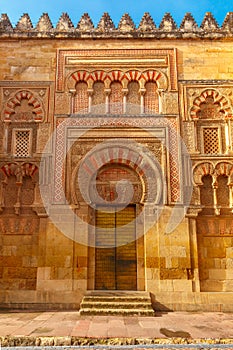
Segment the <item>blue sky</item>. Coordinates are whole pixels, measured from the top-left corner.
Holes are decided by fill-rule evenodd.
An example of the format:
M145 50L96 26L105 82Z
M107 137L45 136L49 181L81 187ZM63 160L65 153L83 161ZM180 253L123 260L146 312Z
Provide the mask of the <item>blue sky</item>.
M163 16L167 12L169 11L179 26L186 12L191 12L199 26L206 12L212 12L219 25L221 25L225 17L227 12L233 11L233 0L217 0L213 1L207 0L140 0L0 0L0 13L7 13L13 25L16 24L23 13L28 13L35 26L43 12L47 12L53 24L56 24L62 12L67 12L75 26L84 12L88 12L96 26L104 12L108 12L116 26L124 13L129 13L136 25L138 25L144 13L149 11L157 26L159 25Z

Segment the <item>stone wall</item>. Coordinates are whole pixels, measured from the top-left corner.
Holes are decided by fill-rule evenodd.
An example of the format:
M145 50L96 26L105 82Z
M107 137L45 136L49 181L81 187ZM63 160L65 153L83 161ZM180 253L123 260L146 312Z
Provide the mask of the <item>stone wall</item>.
M135 202L137 213L144 212L137 224L137 234L145 228L137 243L137 290L148 290L155 298L154 304L157 309L196 310L232 310L232 233L233 143L232 110L233 100L232 13L228 13L220 28L211 14L207 12L199 28L191 15L187 14L178 28L171 16L166 13L158 29L149 14L145 14L137 29L129 15L124 15L116 29L109 16L105 13L96 28L86 13L75 28L67 14L62 15L54 28L47 14L43 14L34 29L28 15L23 15L14 29L6 15L2 15L0 21L0 98L1 110L0 133L0 286L0 305L7 307L77 308L85 291L94 288L95 270L94 247L89 244L93 238L93 232L87 225L94 222L94 213L79 187L90 184L94 173L107 162L128 166L140 179L143 192ZM179 146L180 140L184 140L188 151L183 155ZM166 232L171 216L174 224L171 232ZM47 191L48 197L41 198L40 187ZM87 170L77 179L81 164ZM80 131L85 127L86 132L80 140ZM147 184L150 177L152 172L152 188ZM188 199L188 192L193 187L192 197ZM111 146L103 146L111 140Z

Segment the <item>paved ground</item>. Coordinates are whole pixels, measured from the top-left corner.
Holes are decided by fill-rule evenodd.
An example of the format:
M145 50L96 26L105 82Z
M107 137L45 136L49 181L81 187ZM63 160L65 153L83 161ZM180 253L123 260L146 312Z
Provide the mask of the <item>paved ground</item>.
M19 337L27 336L32 337L61 337L116 338L168 338L175 337L199 339L202 338L233 338L233 313L194 313L182 312L156 313L156 317L137 317L101 316L80 316L76 311L57 312L31 312L27 311L23 312L5 312L0 312L0 337L10 336Z

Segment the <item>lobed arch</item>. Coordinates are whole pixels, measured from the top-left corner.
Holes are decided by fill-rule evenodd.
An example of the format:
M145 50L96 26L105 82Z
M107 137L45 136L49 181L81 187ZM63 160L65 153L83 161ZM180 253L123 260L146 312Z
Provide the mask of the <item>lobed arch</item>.
M28 100L28 104L33 106L33 111L32 109L33 117L31 120L32 121L38 122L42 122L44 118L45 113L44 112L44 108L42 103L39 99L32 91L28 90L21 90L17 92L16 92L13 97L10 98L5 104L4 109L3 107L2 117L3 121L7 122L12 121L12 116L15 112L16 107L21 105L21 101L24 99Z
M220 162L216 164L215 168L215 172L216 176L225 175L228 177L228 185L233 185L233 163L225 161L226 162Z
M213 178L213 183L217 184L217 180L218 176L222 175L226 175L228 178L228 184L233 184L233 163L226 161L223 162L221 161L215 164L211 162L206 162L200 163L195 166L193 170L193 180L195 185L198 186L203 185L202 178L203 176L207 175L211 175Z
M201 108L201 104L205 102L208 97L214 98L213 99L214 103L219 103L221 107L221 109L224 113L224 117L226 117L230 114L231 116L232 112L232 108L230 103L226 97L221 94L215 89L205 89L199 96L194 99L193 104L190 110L190 115L192 119L199 119L198 114Z
M143 71L135 70L129 70L125 72L121 70L112 70L108 71L98 70L90 72L91 71L82 70L71 73L67 80L67 86L68 90L75 90L75 85L79 82L86 82L89 89L92 89L94 82L99 81L104 82L106 89L109 89L110 85L113 81L118 81L122 83L123 88L127 89L128 83L132 81L138 81L140 85L140 88L144 89L145 83L151 81L156 83L159 89L163 90L163 91L167 90L168 86L168 81L166 75L162 72L158 70L147 70Z
M214 164L211 162L204 162L196 165L193 170L193 179L194 185L198 186L203 185L202 178L203 176L208 175L213 175L214 171Z

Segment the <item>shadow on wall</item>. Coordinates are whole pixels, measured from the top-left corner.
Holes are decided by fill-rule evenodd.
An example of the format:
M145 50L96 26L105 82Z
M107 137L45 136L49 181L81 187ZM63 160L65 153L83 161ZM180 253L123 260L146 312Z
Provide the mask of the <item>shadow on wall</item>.
M161 315L166 313L169 312L173 312L173 310L162 304L157 301L155 295L152 293L150 293L151 301L153 310L157 312L157 311L161 311Z

